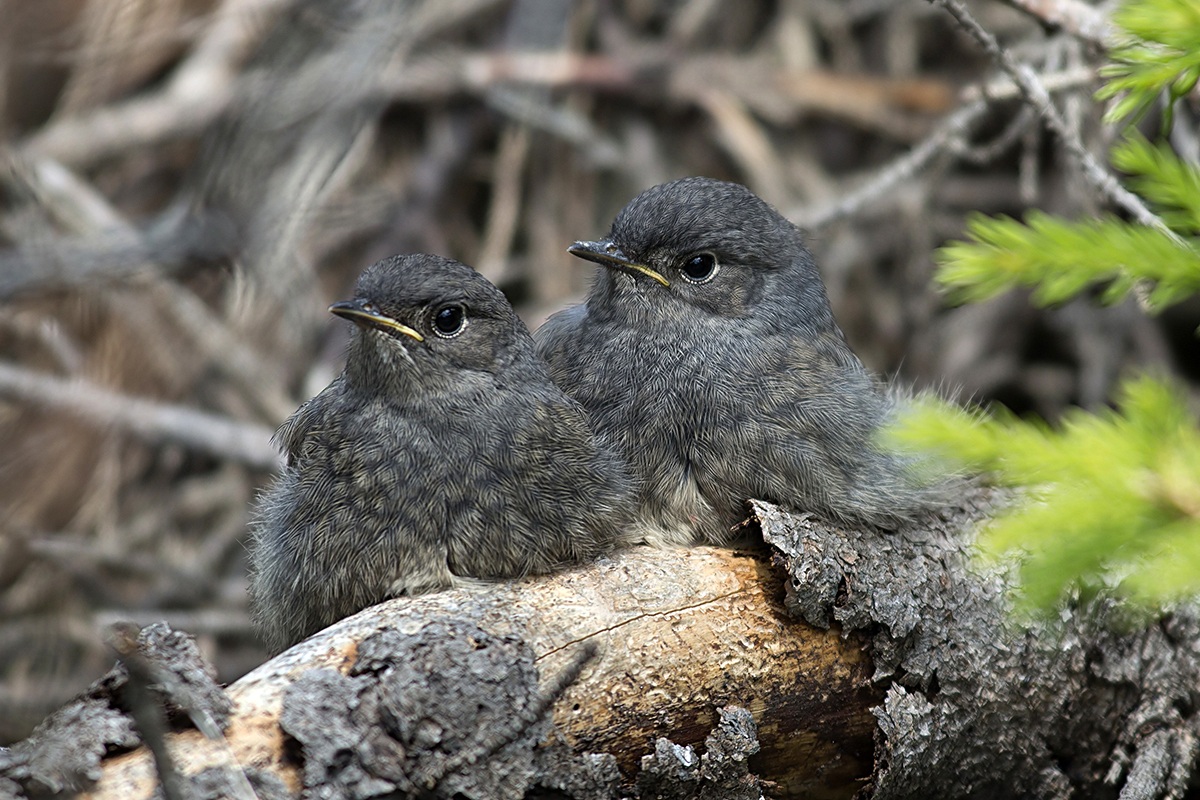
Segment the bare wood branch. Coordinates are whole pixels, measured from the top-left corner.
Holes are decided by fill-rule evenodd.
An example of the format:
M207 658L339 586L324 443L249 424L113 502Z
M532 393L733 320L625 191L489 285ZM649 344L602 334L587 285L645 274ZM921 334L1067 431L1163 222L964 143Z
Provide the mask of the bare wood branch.
M130 712L143 741L153 757L160 787L166 800L184 800L187 796L186 788L166 744L166 722L163 710L153 695L150 688L156 681L152 666L138 651L137 640L137 628L125 624L114 627L111 633L110 646L127 670L129 676L126 691L130 706Z
M867 709L878 699L869 685L870 668L855 641L790 620L782 606L783 582L762 551L743 553L713 548L666 550L636 548L590 566L550 576L390 601L343 620L256 669L227 689L236 707L224 743L214 743L192 731L172 736L171 749L185 775L235 761L274 773L292 791L298 791L301 778L278 723L286 688L308 670L330 667L346 673L355 661L358 644L384 628L415 632L434 619L467 620L494 635L518 634L535 652L544 696L554 695L556 679L577 662L581 646L595 645L599 654L554 706L553 720L577 752L612 752L627 775L635 773L641 755L652 750L657 736L668 736L679 744L700 743L715 724L717 708L733 702L753 711L763 747L755 765L759 774L777 781L785 796L830 796L850 793L870 770L874 721ZM154 764L145 749L109 760L91 798L147 798L154 787Z
M951 114L933 131L907 153L886 165L861 185L829 206L791 210L788 214L804 228L816 231L836 221L858 213L861 209L880 198L888 197L895 187L914 176L940 154L949 150L968 161L987 160L966 146L964 138L971 125L988 109L988 102L1018 96L1019 88L1010 80L992 82L981 87L973 87L963 94L968 103ZM1046 87L1054 91L1075 88L1094 79L1094 72L1089 69L1073 69L1045 76ZM1014 125L1013 131L1023 127Z
M477 270L494 283L500 282L510 258L512 246L516 236L522 203L521 179L527 163L531 139L528 127L511 124L503 129L492 170L492 196L479 254L475 264Z
M833 205L816 209L800 209L791 212L791 216L803 227L812 230L818 230L838 220L857 213L863 206L888 195L889 191L921 170L940 154L945 153L950 143L960 137L966 129L985 112L989 105L984 101L977 101L955 111L930 135L905 155L892 162L861 186L845 195Z
M1105 13L1093 6L1079 0L1002 0L1008 4L1044 22L1059 28L1088 43L1104 48L1108 46L1112 33L1112 26Z
M274 370L221 319L190 291L159 276L154 266L146 264L142 270L146 275L148 288L195 347L217 369L231 379L245 396L252 399L268 419L282 422L291 412L295 404L283 391ZM90 184L75 173L52 159L41 157L23 157L15 153L0 151L0 161L7 169L7 180L34 194L71 233L87 237L114 235L133 246L146 238ZM121 313L138 313L131 303L125 303ZM61 240L58 244L70 246L71 240Z
M62 410L99 425L110 425L148 442L171 442L221 458L245 464L258 470L275 471L280 467L279 455L270 442L273 432L264 426L243 423L188 408L125 396L81 380L68 380L28 370L15 365L0 362L0 396Z
M744 103L727 91L715 90L700 94L698 102L708 113L716 127L717 139L750 177L749 183L760 196L774 204L781 204L789 194L785 185L783 168L767 133L749 112Z
M116 153L150 145L181 133L198 131L228 108L233 99L237 67L263 32L262 20L277 14L294 0L227 0L213 17L213 23L186 60L181 63L163 89L157 93L98 108L87 113L68 117L42 129L24 144L30 154L47 156L68 164L89 164Z
M1068 151L1078 161L1084 177L1111 202L1131 215L1141 224L1155 229L1182 246L1182 240L1134 194L1123 187L1113 175L1098 161L1068 124L1052 101L1045 85L1028 65L1017 62L1010 52L1001 47L995 36L980 25L962 4L954 0L928 0L933 4L943 7L951 14L964 30L971 34L1018 86L1025 101L1035 108L1046 124L1060 139Z

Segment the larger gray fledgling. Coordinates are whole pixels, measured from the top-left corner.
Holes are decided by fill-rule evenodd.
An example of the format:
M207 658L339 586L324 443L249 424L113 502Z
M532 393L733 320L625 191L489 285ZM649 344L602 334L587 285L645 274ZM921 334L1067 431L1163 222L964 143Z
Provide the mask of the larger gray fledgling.
M331 385L299 409L276 434L288 461L282 476L260 500L253 529L251 591L255 617L269 645L277 650L347 615L390 596L415 594L452 586L464 578L505 578L546 571L608 551L632 517L633 491L624 467L594 436L584 411L551 382L527 331L501 293L471 268L442 257L416 255L386 259L367 269L358 281L355 300L333 304L330 312L356 322L344 372Z
M569 252L603 266L585 303L552 316L537 333L538 348L556 382L590 412L598 431L611 437L641 483L639 526L645 539L659 542L728 541L730 527L745 517L745 500L762 498L843 521L892 528L938 500L939 492L916 485L903 462L875 448L873 435L892 410L892 402L849 348L836 324L817 270L797 228L744 186L703 178L687 178L650 188L633 199L616 217L606 240L576 243Z

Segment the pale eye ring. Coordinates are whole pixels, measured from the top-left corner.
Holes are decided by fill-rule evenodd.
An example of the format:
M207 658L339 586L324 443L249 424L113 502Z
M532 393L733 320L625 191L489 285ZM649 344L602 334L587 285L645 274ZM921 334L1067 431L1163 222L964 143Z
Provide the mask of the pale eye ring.
M467 326L467 317L465 309L460 305L447 305L434 312L432 319L432 328L439 337L446 338L453 338L461 334Z
M715 256L707 251L690 255L679 268L684 279L694 284L703 284L712 280L719 271L719 265Z

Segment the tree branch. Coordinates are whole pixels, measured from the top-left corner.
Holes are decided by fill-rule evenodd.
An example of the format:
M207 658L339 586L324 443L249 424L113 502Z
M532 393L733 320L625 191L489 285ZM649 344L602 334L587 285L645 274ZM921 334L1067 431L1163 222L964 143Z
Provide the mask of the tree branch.
M432 624L475 625L504 642L515 636L532 650L543 698L562 697L553 706L554 724L577 753L611 753L627 775L636 774L642 755L653 751L655 738L668 735L679 745L701 744L717 722L719 707L743 704L754 714L763 748L756 758L756 770L788 781L787 796L849 794L870 770L872 720L868 709L878 696L867 680L869 669L855 640L790 620L782 605L782 578L761 550L751 553L712 548L660 550L638 547L592 565L554 575L393 600L362 611L286 651L228 688L236 710L225 735L236 761L270 771L286 785L298 789L302 775L279 723L290 702L315 703L314 698L288 698L284 692L311 675L352 672L363 642L385 630L411 635ZM92 797L126 800L150 795L154 781L153 760L144 749L109 761ZM228 752L195 731L172 737L180 768L188 775L228 763ZM580 654L593 646L598 654L571 683L581 665ZM436 719L447 729L452 720Z
M1051 99L1047 88L1029 65L1020 63L1005 49L1001 47L995 36L981 26L958 0L929 0L932 4L944 7L967 33L971 34L1017 85L1024 100L1034 108L1078 162L1085 178L1111 202L1134 217L1141 224L1154 228L1178 244L1183 245L1182 240L1135 195L1124 188L1113 175L1104 168L1068 124Z
M279 455L270 442L273 433L269 428L243 423L184 407L160 403L119 394L81 380L70 380L31 371L15 365L0 362L0 395L24 402L67 411L91 423L112 426L149 443L169 442L264 471L277 471L281 464Z
M1112 32L1112 27L1106 14L1081 0L1002 0L1007 4L1030 15L1043 22L1058 28L1090 44L1107 49Z

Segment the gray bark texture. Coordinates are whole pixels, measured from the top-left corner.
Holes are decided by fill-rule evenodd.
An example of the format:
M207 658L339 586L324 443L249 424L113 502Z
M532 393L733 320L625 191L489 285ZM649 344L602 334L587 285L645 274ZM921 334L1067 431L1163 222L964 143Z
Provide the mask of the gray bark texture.
M976 493L945 517L893 536L836 528L756 502L765 538L790 576L785 604L800 620L867 635L876 684L887 688L883 703L872 710L878 720L874 771L868 791L875 798L1000 797L1175 798L1195 789L1194 769L1200 725L1200 629L1194 609L1180 610L1150 621L1130 619L1109 602L1096 601L1062 609L1055 623L1021 628L1007 615L1005 571L981 571L969 558L974 532L996 502L986 493Z
M137 682L123 662L91 685L85 692L42 722L29 737L10 748L0 748L0 797L28 797L33 798L71 796L95 783L101 777L101 763L106 754L135 748L143 743L134 721L132 684ZM229 699L215 681L215 670L203 659L192 636L171 630L164 622L143 628L136 640L137 657L149 680L147 687L154 697L155 711L175 727L190 726L217 733L226 727L232 710Z
M183 797L415 798L744 800L813 795L813 781L837 773L819 796L908 797L1183 797L1196 792L1197 702L1200 691L1200 626L1191 610L1137 621L1103 600L1066 607L1052 624L1020 627L1007 614L1005 570L981 570L969 557L976 530L998 502L992 492L966 492L960 506L897 534L847 530L761 503L752 504L775 569L745 568L750 581L769 608L782 594L781 623L818 642L825 627L840 631L843 650L814 655L808 683L826 680L819 661L867 653L869 670L847 672L864 690L834 695L842 713L874 720L874 760L863 760L853 781L839 777L856 750L815 763L767 757L777 736L805 738L777 721L788 705L775 696L765 705L748 688L722 695L721 685L739 686L736 662L711 641L699 652L677 641L663 663L684 671L707 658L733 665L708 696L708 708L680 707L649 672L628 668L644 682L653 736L620 727L638 713L587 717L588 697L611 697L624 654L601 635L554 637L555 626L567 625L580 595L628 592L637 601L613 600L615 608L636 607L635 624L658 620L654 582L671 578L644 565L705 563L691 576L677 570L679 586L715 565L746 562L711 551L632 551L571 575L534 579L487 593L383 604L321 633L221 693L189 638L157 625L142 631L137 649L168 727ZM0 796L57 797L92 786L96 797L137 796L121 773L153 773L135 749L143 737L128 704L129 669L120 665L76 701L48 719L31 738L0 754ZM226 763L187 761L200 740L192 725L223 744ZM512 599L548 586L556 604L513 607L511 626L499 621ZM596 625L603 634L649 630L603 618ZM806 698L812 729L835 710ZM709 718L706 738L680 725ZM234 731L238 725L260 732L243 746ZM723 585L713 596L743 597ZM801 677L796 694L811 690ZM841 721L830 730L855 730Z

